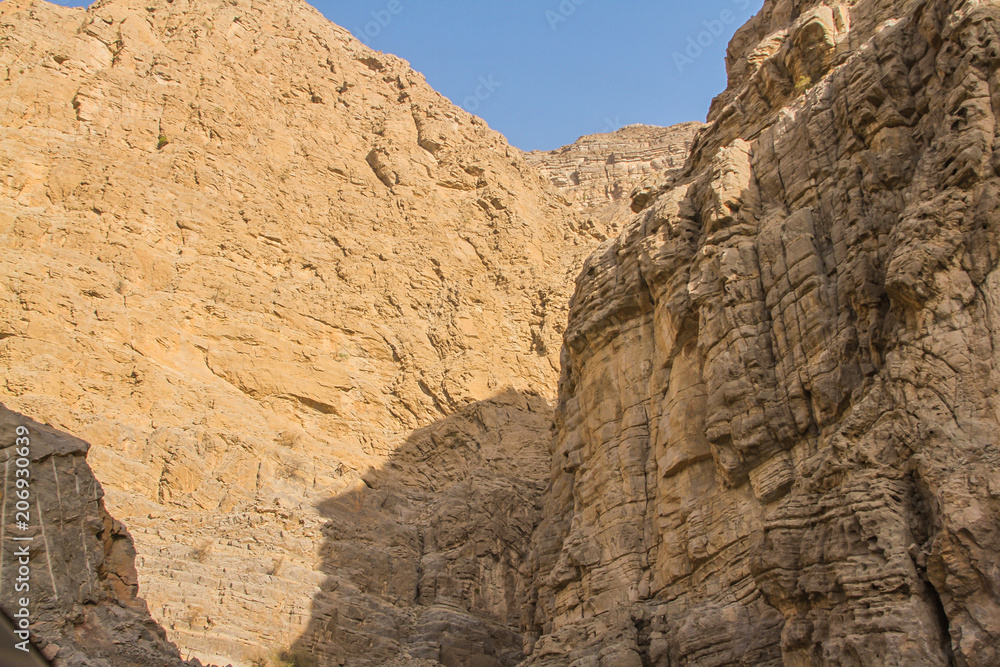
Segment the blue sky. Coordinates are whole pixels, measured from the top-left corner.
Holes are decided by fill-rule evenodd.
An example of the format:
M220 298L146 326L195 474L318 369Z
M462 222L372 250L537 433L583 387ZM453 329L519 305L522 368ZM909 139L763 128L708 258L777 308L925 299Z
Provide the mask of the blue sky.
M521 149L554 149L587 134L610 131L631 123L666 125L705 118L711 99L725 88L724 53L730 37L762 4L762 0L525 0L485 1L455 0L314 0L313 4L327 17L348 29L371 48L400 55L426 76L429 83L458 105L477 114ZM83 5L65 0L58 4Z

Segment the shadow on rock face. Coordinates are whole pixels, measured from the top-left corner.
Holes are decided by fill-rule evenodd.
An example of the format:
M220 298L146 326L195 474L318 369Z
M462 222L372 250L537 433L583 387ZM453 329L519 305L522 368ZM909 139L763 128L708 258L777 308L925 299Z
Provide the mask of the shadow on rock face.
M45 667L51 664L30 641L25 641L15 634L17 631L15 622L4 612L0 612L0 663L6 667Z
M138 596L134 545L124 525L107 514L102 500L104 493L86 461L88 443L11 411L0 404L0 461L3 465L2 520L0 527L0 609L15 619L27 609L32 639L45 657L67 667L99 665L144 665L163 667L201 664L182 660L176 647L167 641L164 632L150 617L145 601ZM0 653L0 665L45 664L8 662L6 654Z
M321 554L326 579L313 599L310 625L284 658L297 665L408 665L437 664L488 667L516 665L522 658L520 615L525 592L520 571L540 514L540 501L549 472L552 411L544 398L509 390L490 399L472 404L455 414L413 433L382 470L370 470L353 490L319 504L326 521Z

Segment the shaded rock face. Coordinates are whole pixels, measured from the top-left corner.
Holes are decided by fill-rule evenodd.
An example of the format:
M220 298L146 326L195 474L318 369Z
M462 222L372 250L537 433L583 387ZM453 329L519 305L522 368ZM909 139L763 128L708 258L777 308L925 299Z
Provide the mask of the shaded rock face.
M635 205L641 211L623 232L588 259L572 303L557 412L558 438L542 523L534 538L532 602L525 611L529 665L993 665L1000 662L1000 462L997 387L998 216L997 133L1000 6L995 2L769 2L730 46L730 87L717 101L681 178Z
M574 275L593 246L564 199L499 135L437 94L404 61L371 51L300 1L103 0L82 11L29 0L0 2L0 166L0 396L12 409L92 442L89 458L112 514L128 525L136 543L138 579L153 615L185 653L210 663L248 665L293 648L374 664L417 643L420 655L468 655L469 643L428 640L435 632L491 638L486 657L511 665L520 650L518 569L546 472L550 433L544 405L555 399L561 342ZM470 426L459 444L447 434L420 441L424 457L386 477L361 526L342 506L352 495L369 493L361 475L380 470L423 430L511 391L520 398L490 409L490 427ZM448 508L412 487L422 470L461 445L484 461L434 472ZM357 534L354 554L371 562L346 569L330 549L349 540ZM464 531L481 541L461 547ZM523 546L504 551L522 534Z
M37 423L0 405L0 456L5 464L2 500L4 521L0 531L0 607L13 618L24 608L29 610L31 639L55 667L125 667L139 664L160 667L181 667L194 664L182 660L176 647L165 639L165 632L152 620L144 600L138 596L134 546L126 528L105 511L102 489L86 462L88 444L62 432ZM28 480L28 528L18 526L17 505L18 479ZM29 554L26 566L22 561L25 546ZM20 605L22 598L29 600L27 608ZM19 569L27 566L27 577ZM27 476L16 474L26 470Z
M363 486L325 502L320 508L327 521L322 530L320 552L326 577L313 601L310 625L293 646L292 655L322 664L385 665L394 659L403 665L436 664L505 667L519 664L523 658L520 619L527 592L521 575L532 532L538 523L548 466L553 411L543 397L509 391L469 406L430 426L415 431L383 469L365 474Z
M617 234L630 216L629 207L632 190L648 181L653 183L665 180L682 169L697 132L703 127L703 123L691 122L669 127L630 125L613 132L582 137L573 144L549 152L535 151L525 154L525 158L563 192L588 221L586 225L593 234L602 240Z

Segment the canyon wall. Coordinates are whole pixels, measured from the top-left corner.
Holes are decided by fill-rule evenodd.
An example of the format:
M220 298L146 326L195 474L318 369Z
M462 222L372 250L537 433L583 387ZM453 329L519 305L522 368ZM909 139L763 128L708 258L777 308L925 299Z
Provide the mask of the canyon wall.
M714 101L706 126L630 127L548 153L525 154L435 92L404 61L366 48L299 0L101 0L83 11L27 0L0 3L0 370L0 401L18 413L0 412L0 443L22 421L40 434L43 501L64 509L42 525L61 540L36 561L50 576L38 632L41 648L65 664L181 664L181 654L220 664L429 665L623 667L654 665L992 665L1000 662L1000 466L995 339L999 335L998 222L999 4L982 0L769 0L728 46L729 88Z
M69 435L37 423L0 405L0 458L3 462L2 519L0 526L0 606L9 616L30 621L31 639L44 657L57 667L122 667L142 664L154 667L194 667L199 663L183 661L176 647L165 640L165 632L151 618L144 600L138 596L134 545L125 527L104 509L103 491L85 460L90 445ZM13 646L3 646L3 656L16 662L3 664L29 664ZM18 492L25 494L28 511L18 514Z
M33 0L0 2L0 397L11 409L92 443L88 458L113 516L126 524L135 541L139 584L153 616L187 655L222 665L249 665L291 652L362 665L478 652L483 665L518 662L523 589L517 577L544 487L561 343L573 278L594 243L571 207L501 136L433 91L405 61L370 50L299 0L100 0L84 11Z
M770 0L729 46L729 89L716 100L682 175L634 199L635 218L585 263L571 307L557 410L558 433L548 494L530 560L531 594L524 616L529 666L624 667L651 665L994 665L1000 663L1000 458L998 273L1000 60L1000 3L958 0L829 2Z

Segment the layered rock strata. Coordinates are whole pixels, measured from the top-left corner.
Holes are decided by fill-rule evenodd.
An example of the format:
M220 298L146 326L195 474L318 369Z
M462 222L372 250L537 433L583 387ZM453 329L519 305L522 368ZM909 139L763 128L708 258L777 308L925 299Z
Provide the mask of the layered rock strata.
M715 102L682 170L646 164L650 128L627 128L614 139L587 139L557 155L528 157L442 98L403 62L364 48L301 2L105 0L84 11L24 0L0 4L0 357L3 401L29 418L42 443L39 480L47 504L55 489L54 546L44 548L53 601L42 609L38 640L55 659L77 664L180 664L180 656L147 620L135 584L182 651L220 664L643 666L644 665L992 665L1000 662L1000 452L997 449L997 2L859 0L855 2L769 0L728 48L729 87ZM89 459L139 552L134 576L125 530L104 512L83 458L86 445L38 424L40 421L93 443ZM585 262L564 333L569 280L590 242L635 211L619 235ZM602 146L648 142L610 170ZM549 451L550 402L556 400L556 440Z
M671 184L639 193L630 225L587 261L573 300L564 354L551 482L532 558L534 600L525 611L530 666L757 665L994 665L1000 662L1000 469L998 393L1000 163L998 152L1000 5L994 2L923 1L821 2L770 0L729 46L730 87L715 104L682 175Z
M629 216L630 193L646 181L663 181L682 169L695 137L704 124L691 122L669 127L630 125L613 132L584 136L576 142L553 151L534 151L525 154L526 159L564 193L589 222L592 232L603 240L618 233Z
M548 447L542 446L551 439L552 411L544 397L510 391L468 407L428 427L415 431L384 469L367 474L360 489L328 501L320 508L328 520L321 532L320 552L327 577L313 602L310 625L293 647L292 655L319 660L319 664L388 664L394 658L407 658L402 664L478 665L484 667L519 665L522 659L521 610L527 598L521 573L533 530L538 525L548 466Z

